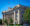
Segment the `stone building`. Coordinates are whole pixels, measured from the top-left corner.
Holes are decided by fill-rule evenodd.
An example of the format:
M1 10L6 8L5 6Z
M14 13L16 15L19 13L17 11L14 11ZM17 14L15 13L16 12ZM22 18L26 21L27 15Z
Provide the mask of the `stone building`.
M8 23L10 23L11 25L10 21L10 17L11 18L13 19L13 23L12 24L16 24L14 23L18 24L22 24L23 19L23 15L24 11L26 8L26 6L18 5L13 8L9 8L7 9L9 10L5 11L2 12L3 16L3 20L5 20L6 19ZM3 21L2 20L2 22L3 22Z

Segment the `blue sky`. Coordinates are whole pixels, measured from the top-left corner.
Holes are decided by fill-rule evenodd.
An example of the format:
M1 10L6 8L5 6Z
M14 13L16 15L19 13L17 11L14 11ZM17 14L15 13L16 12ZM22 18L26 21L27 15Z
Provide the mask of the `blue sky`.
M20 1L20 4L26 6L30 7L30 0L0 0L0 19L2 19L3 18L2 11L8 10L8 7L14 8L13 7L19 4Z

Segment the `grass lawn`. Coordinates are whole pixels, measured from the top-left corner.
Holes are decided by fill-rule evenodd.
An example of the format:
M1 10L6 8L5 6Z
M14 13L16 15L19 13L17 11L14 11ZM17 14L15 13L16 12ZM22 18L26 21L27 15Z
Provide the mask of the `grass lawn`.
M14 26L23 26L21 25L15 24L17 25ZM9 26L13 26L15 25L11 25Z
M16 24L15 26L22 26L23 25ZM10 24L9 26L13 26L15 25L14 24ZM7 26L9 25L4 25L2 25L5 26Z

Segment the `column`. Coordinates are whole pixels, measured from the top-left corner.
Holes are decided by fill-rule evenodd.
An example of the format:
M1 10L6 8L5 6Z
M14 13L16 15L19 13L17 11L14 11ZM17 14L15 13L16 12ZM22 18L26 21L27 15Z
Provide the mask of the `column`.
M14 22L13 22L15 25L15 10L14 13Z
M5 19L5 13L4 15L4 21Z
M19 23L20 21L20 12L18 8L18 24L21 24Z
M3 14L2 24L4 24L5 16L5 14Z
M3 25L4 21L3 22L4 19L4 15L1 16L3 16L2 23Z

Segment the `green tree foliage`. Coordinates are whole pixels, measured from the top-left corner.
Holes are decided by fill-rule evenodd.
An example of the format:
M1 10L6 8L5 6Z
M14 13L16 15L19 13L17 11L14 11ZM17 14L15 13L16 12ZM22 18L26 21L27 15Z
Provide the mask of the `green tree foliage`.
M0 24L2 24L2 19L0 19Z
M28 8L26 8L26 9L23 16L24 16L24 21L30 21L30 7Z
M11 17L10 19L10 23L13 23L13 19Z
M7 24L7 20L5 18L4 22Z

